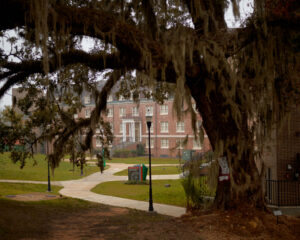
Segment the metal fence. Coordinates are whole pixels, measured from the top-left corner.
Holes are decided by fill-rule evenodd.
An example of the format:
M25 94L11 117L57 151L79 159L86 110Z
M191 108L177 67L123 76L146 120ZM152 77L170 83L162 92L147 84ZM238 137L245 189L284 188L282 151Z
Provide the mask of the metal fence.
M267 203L271 205L282 206L300 206L300 181L277 180L276 180L266 180L266 188L265 195Z

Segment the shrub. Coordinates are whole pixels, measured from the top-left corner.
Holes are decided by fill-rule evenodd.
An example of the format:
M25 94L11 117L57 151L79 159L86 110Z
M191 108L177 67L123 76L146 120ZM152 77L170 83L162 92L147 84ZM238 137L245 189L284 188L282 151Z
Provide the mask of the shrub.
M204 200L205 202L204 197L209 196L213 196L215 195L215 191L213 191L208 187L207 182L207 178L206 176L200 177L194 177L190 174L182 179L182 185L184 189L186 195L187 203L187 208L200 208L202 204L203 206Z
M132 157L136 157L137 155L136 150L131 150L123 149L119 149L121 150L117 150L113 153L113 157L124 158Z
M136 152L137 156L144 156L145 154L145 148L144 144L137 144L136 148Z

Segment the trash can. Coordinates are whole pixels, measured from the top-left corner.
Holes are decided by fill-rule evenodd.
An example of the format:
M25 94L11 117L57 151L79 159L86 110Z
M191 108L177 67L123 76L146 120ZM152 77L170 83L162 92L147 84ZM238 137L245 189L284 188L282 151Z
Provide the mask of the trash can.
M143 181L146 181L147 173L148 173L148 169L143 163L142 165L143 179Z
M195 151L193 150L183 150L182 157L183 160L186 161L190 161L192 158Z

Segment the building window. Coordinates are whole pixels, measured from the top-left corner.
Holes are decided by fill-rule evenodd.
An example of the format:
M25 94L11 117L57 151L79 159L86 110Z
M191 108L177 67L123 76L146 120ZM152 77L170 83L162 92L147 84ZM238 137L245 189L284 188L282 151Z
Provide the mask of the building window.
M77 119L78 118L78 114L74 114L74 119Z
M123 125L124 124L120 123L120 133L123 133Z
M154 127L152 126L154 126L153 121L150 128L150 133L154 133L153 132ZM146 132L149 133L148 131L148 127L146 122Z
M99 140L101 139L96 139L96 147L101 147L102 145L101 141Z
M161 122L161 133L168 133L168 122Z
M146 106L146 116L153 116L153 106Z
M160 115L168 115L168 105L161 105L160 108Z
M89 118L91 114L91 110L90 109L86 109L85 112L85 117L88 118Z
M91 97L89 96L85 96L84 99L84 104L90 104L91 102Z
M139 116L139 108L137 107L133 107L132 110L132 115L135 116Z
M100 128L96 128L96 133L99 134L100 132Z
M124 101L125 99L123 95L120 95L119 97L119 101Z
M164 149L169 148L169 139L161 139L161 148Z
M113 123L111 122L109 122L111 129L112 134L114 131L113 127L114 127Z
M183 145L184 140L182 139L177 139L176 142L176 148L179 149L184 149L184 145L183 147L184 143Z
M180 121L176 123L176 132L184 132L184 127L185 129L184 122Z
M120 108L120 117L124 117L126 114L126 109L124 108Z
M107 111L107 117L113 117L113 108L108 108Z
M112 102L113 100L113 99L112 95L109 95L107 99L107 102Z
M202 146L200 142L200 139L196 139L198 140L194 139L193 142L193 149L201 150L202 148Z
M154 140L152 137L150 140L151 148L154 148ZM149 146L149 141L147 138L146 143L146 147L148 150Z

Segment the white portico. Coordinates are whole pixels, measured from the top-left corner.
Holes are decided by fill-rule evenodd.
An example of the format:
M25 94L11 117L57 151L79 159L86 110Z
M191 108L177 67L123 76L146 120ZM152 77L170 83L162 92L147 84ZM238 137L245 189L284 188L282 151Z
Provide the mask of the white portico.
M142 140L142 127L141 120L131 118L129 119L122 119L122 141L125 142L141 142ZM128 127L128 131L127 130L127 125ZM128 135L127 136L127 131L128 133Z

